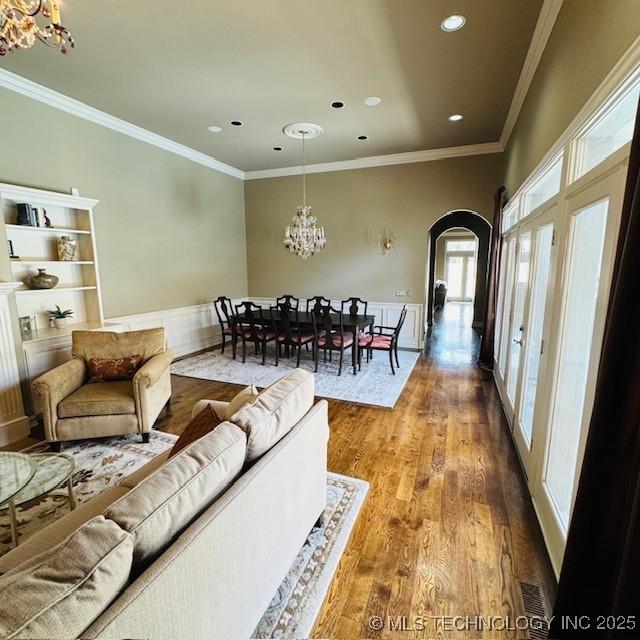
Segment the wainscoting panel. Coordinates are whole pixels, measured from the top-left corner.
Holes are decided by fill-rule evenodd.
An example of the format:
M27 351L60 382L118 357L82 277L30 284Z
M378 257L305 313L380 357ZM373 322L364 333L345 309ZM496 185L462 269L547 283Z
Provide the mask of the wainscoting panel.
M161 326L165 328L169 348L179 357L205 349L220 343L220 329L212 302L188 307L110 318L105 322L118 324L120 330L134 330ZM401 335L399 346L408 349L421 349L423 342L423 304L407 304L407 317ZM369 313L376 316L376 324L396 326L403 303L388 303L370 302L368 309ZM245 299L265 307L275 304L275 298L248 297L231 301L235 305ZM333 306L339 306L341 301L332 301Z
M14 290L22 284L19 282L7 283L3 281L0 285L0 447L27 436L29 432L28 419L25 414L20 385L20 378L14 340L8 296L13 294Z
M125 331L161 327L165 329L168 347L179 357L210 347L220 342L220 329L212 302L193 306L111 318L107 322L119 324L119 330Z

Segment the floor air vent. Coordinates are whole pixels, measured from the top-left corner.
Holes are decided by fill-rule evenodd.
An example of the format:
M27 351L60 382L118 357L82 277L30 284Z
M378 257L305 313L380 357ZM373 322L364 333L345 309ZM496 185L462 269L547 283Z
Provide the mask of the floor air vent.
M548 636L548 630L546 622L541 624L543 618L549 615L543 596L541 588L538 585L526 582L520 582L520 586L522 598L526 615L532 621L528 631L530 640L547 640Z

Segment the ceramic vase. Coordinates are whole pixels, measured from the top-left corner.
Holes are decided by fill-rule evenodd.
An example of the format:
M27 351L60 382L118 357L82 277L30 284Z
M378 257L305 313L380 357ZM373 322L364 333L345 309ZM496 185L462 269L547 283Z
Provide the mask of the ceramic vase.
M53 318L55 326L57 329L61 329L67 326L68 322L68 318Z
M60 279L55 275L46 273L45 269L39 267L38 273L27 278L26 283L31 289L50 289L56 286Z

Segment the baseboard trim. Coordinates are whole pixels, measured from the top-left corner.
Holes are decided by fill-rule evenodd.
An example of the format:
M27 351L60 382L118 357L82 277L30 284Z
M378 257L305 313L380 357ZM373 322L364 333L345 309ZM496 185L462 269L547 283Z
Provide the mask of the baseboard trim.
M0 424L0 446L4 446L28 437L31 429L29 417L25 416L22 416L6 423Z

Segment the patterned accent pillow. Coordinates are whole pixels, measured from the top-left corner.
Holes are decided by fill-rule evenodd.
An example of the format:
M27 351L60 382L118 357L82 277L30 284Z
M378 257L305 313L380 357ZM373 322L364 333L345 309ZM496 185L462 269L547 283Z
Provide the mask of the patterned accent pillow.
M223 422L209 404L202 411L192 418L175 444L169 455L169 459L184 448L215 429L215 427Z
M142 355L134 355L129 357L109 359L90 358L88 363L89 373L89 382L107 382L114 381L131 380L142 364Z

